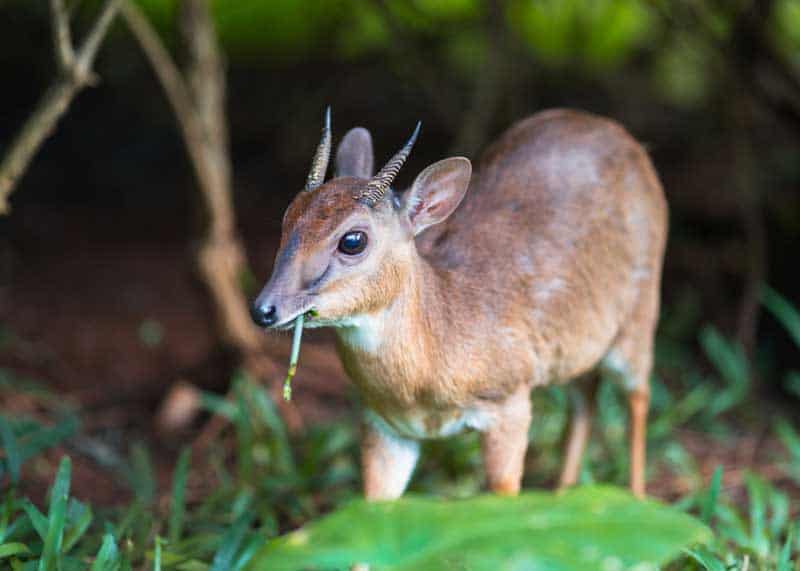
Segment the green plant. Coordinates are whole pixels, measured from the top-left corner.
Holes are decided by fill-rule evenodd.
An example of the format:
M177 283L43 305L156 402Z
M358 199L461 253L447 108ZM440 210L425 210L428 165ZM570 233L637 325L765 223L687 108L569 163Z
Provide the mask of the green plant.
M653 569L679 554L682 548L709 540L711 533L696 520L654 502L637 500L625 492L607 487L582 487L560 495L544 492L527 492L518 497L480 496L465 500L447 501L411 497L391 502L372 503L357 501L294 532L269 542L253 557L250 569L344 569L356 562L370 563L376 569L430 569L461 568L494 570L503 568L569 570L609 568L624 569Z
M0 473L9 484L0 503L0 565L18 569L255 569L302 537L313 538L297 557L327 557L339 532L340 559L381 557L381 562L423 568L443 557L459 557L492 568L512 551L531 561L548 555L568 566L571 555L619 552L651 562L667 558L640 552L636 537L649 530L665 544L673 539L658 531L664 522L691 522L656 504L628 505L625 492L591 485L561 496L531 491L516 499L476 496L482 487L479 439L475 433L427 444L411 490L449 500L411 497L406 501L378 506L351 501L358 497L357 448L352 421L310 427L304 434L291 439L266 392L241 374L233 380L233 400L203 394L205 408L230 420L229 427L203 464L185 452L179 456L169 489L159 489L147 447L135 443L122 470L134 497L126 506L100 511L69 496L70 460L62 461L44 512L17 493L30 460L79 437L78 413L55 406L59 398L0 370L0 392L27 390L60 420L47 424L11 415L0 416ZM713 537L684 535L685 554L665 567L671 570L718 570L769 569L797 571L800 555L797 520L785 491L752 472L743 478L747 501L740 504L718 468L706 488L700 467L677 434L683 428L723 441L735 437L730 422L747 406L752 368L737 347L712 328L702 329L700 347L713 369L705 374L699 358L681 347L693 342L696 326L686 315L678 316L685 324L671 329L672 339L661 338L660 347L668 347L668 364L656 367L669 379L654 378L648 450L651 482L668 473L677 474L695 490L678 499L673 507L694 514L714 531ZM597 428L581 472L581 483L609 482L624 486L627 476L625 396L610 382L601 386ZM525 489L550 487L560 468L562 438L569 412L564 392L556 388L533 392L537 421L533 424ZM778 418L771 434L784 445L775 463L800 485L800 437L796 423ZM617 533L591 519L600 512L621 516ZM399 541L407 530L416 532L415 560ZM198 478L216 484L196 489ZM692 539L709 539L705 544L689 546ZM652 527L640 526L645 513ZM170 501L158 501L166 493Z

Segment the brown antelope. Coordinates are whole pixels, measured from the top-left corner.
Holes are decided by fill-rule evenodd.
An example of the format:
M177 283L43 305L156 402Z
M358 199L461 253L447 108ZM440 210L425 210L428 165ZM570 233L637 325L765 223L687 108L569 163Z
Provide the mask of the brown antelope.
M329 112L307 183L285 212L280 246L271 278L252 306L253 319L261 326L288 330L300 313L309 315L307 326L334 326L343 366L360 391L366 411L362 446L364 491L367 499L394 499L403 493L417 460L420 439L445 437L469 428L480 431L489 489L514 495L520 488L531 417L529 393L533 387L570 382L574 411L559 485L574 485L590 429L596 372L605 369L622 383L630 405L630 484L635 495L645 495L645 436L654 331L658 317L660 277L667 227L667 206L655 171L644 149L616 122L578 111L550 109L515 124L487 149L474 174L468 158L450 157L426 167L404 193L390 187L417 138L419 124L407 144L374 175L370 132L360 127L348 131L337 149L334 179L324 182L331 146Z

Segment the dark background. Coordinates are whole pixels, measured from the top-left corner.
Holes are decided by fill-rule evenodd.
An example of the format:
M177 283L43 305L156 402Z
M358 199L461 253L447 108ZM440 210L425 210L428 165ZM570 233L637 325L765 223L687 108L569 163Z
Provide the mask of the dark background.
M418 119L423 121L422 135L398 182L404 187L425 165L457 152L475 158L488 142L517 120L549 107L576 107L617 119L646 145L663 182L672 214L663 287L665 324L660 345L696 355L698 328L711 322L753 358L755 385L751 414L799 407L798 397L784 382L787 371L800 369L800 355L788 334L761 307L757 295L762 282L800 304L800 274L797 270L800 218L800 3L791 0L739 2L551 1L492 4L476 1L239 1L214 3L217 24L227 58L229 119L237 215L257 288L268 277L284 208L303 183L318 138L323 108L332 105L334 143L355 124L371 129L379 163L400 147ZM195 183L173 115L150 69L126 28L116 23L95 66L101 82L78 97L13 194L11 215L0 220L0 365L23 377L36 379L97 413L90 422L113 430L122 445L130 432L147 434L153 412L170 384L181 378L218 393L227 389L229 369L217 355L209 304L194 272L191 255L202 225ZM55 76L46 1L4 1L0 7L0 152ZM314 421L332 418L352 408L340 371L332 371L330 384L307 388L321 396L315 400L296 390L300 408ZM141 2L180 59L171 1ZM94 14L92 2L80 4L75 16L78 33ZM311 339L325 345L324 332Z

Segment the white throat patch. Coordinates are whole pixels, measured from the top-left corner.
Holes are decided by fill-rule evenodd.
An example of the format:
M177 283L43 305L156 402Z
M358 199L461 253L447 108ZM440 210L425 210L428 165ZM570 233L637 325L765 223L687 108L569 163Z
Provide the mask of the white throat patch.
M342 342L353 349L366 353L372 354L376 353L382 342L384 331L386 326L383 312L375 314L365 314L352 316L340 321L335 325L337 334Z

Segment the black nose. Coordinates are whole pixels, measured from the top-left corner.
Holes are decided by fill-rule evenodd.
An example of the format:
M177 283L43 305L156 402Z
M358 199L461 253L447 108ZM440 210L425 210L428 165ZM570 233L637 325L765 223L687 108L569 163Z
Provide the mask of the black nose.
M276 308L275 306L270 306L265 309L255 304L253 304L250 309L250 315L255 324L262 327L268 327L276 323L278 318Z

